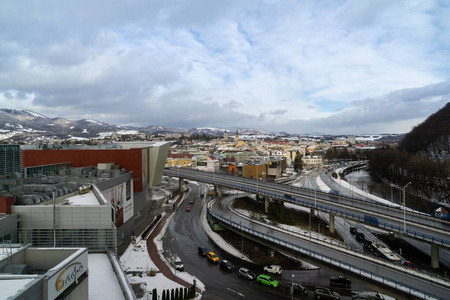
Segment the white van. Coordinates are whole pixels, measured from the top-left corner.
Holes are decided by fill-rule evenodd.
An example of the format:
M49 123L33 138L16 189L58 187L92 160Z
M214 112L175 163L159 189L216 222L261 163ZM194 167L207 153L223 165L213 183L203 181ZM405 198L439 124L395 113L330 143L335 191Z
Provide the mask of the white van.
M269 265L264 267L264 271L267 272L276 274L280 274L282 273L282 269L281 266L277 265Z

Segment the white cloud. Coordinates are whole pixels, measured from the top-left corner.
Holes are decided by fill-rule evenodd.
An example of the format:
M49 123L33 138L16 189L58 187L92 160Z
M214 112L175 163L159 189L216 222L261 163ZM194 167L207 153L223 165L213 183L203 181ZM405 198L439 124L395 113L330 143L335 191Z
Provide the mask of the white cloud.
M188 2L144 1L121 2L97 0L88 2L52 3L51 7L41 3L4 2L0 14L0 92L0 106L31 109L47 115L71 118L90 118L112 123L142 125L157 124L189 128L197 126L237 126L296 132L354 133L359 132L402 132L408 130L448 101L450 53L450 9L447 3L436 1L382 1L364 2L353 0L340 2L296 1L235 1L213 2L201 0ZM423 97L416 97L414 111L408 110L408 94L421 92ZM15 97L7 97L12 90Z

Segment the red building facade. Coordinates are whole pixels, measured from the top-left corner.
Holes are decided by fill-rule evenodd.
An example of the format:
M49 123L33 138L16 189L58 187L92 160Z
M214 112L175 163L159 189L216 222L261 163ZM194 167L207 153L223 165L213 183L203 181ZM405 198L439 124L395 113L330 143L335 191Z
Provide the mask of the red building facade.
M137 192L143 191L144 183L143 176L149 178L148 168L144 166L143 157L147 156L146 162L150 160L148 151L145 151L141 148L136 148L134 149L95 149L89 150L85 149L79 150L23 150L22 155L22 159L23 167L29 167L56 164L70 162L71 167L77 167L96 166L100 163L108 163L113 162L128 171L134 171L134 191Z

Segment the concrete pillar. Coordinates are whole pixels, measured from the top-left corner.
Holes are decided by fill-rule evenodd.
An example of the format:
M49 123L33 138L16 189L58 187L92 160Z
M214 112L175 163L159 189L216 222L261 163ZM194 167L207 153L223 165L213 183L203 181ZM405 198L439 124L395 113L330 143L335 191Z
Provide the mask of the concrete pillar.
M334 233L335 231L334 216L334 215L330 213L329 216L329 229L330 233Z
M179 189L181 193L184 189L184 182L183 178L179 178Z
M439 267L439 245L432 243L431 246L431 264L432 268L438 269Z
M223 197L222 196L222 190L221 186L217 185L215 186L216 188L216 190L219 198Z
M269 197L265 197L265 213L268 213L269 211Z

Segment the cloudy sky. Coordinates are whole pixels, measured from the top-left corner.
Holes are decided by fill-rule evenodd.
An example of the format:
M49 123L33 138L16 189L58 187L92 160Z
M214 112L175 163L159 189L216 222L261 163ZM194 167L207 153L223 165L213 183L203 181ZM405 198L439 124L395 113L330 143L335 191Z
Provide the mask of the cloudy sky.
M297 133L357 134L364 133L406 132L450 101L450 1L335 0L267 1L157 0L31 1L2 0L0 12L0 107L32 110L50 117L62 116L71 119L93 119L120 125L162 125L189 129L193 127L250 128Z

